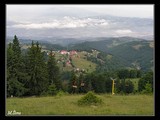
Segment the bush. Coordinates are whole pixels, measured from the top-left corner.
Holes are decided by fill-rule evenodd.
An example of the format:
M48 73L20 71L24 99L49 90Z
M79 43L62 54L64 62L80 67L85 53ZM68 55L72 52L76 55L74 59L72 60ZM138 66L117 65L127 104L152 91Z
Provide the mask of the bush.
M126 84L125 88L125 92L128 93L132 93L134 89L134 86L131 80L130 80L126 81L125 85Z
M152 85L150 83L146 83L144 91L143 89L141 93L144 94L151 94L152 92Z
M101 104L102 103L102 99L98 98L92 91L89 91L88 93L79 100L78 101L78 105L89 105L96 104L94 105Z
M56 95L57 91L57 89L55 85L56 84L51 84L48 88L48 92L47 90L48 94L49 95Z
M49 94L45 91L41 92L40 96L43 97L49 96L47 95Z
M56 96L59 96L68 95L68 93L61 90L57 92Z

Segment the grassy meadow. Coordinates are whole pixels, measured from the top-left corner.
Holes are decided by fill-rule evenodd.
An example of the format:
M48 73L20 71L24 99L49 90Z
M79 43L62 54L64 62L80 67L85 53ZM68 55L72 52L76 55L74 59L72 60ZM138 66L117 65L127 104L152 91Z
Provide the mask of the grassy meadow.
M88 70L86 71L90 73L94 71L95 71L96 68L96 64L83 58L84 56L81 52L81 55L79 52L79 56L81 57L72 57L73 63L77 68Z
M87 71L89 73L93 72L93 70L94 72L96 68L96 64L92 62L87 60L86 58L85 60L85 54L87 53L79 52L78 51L78 55L76 55L72 56L72 61L76 68L83 69ZM74 68L70 65L68 66L67 64L64 68L63 65L63 63L61 63L57 65L61 68L59 69L63 69L63 71L72 71L73 69ZM67 56L65 55L61 55L60 53L56 53L56 59L63 58L67 58Z
M57 115L55 116L68 115L70 116L75 115L82 116L87 115L91 115L114 116L118 115L122 116L129 115L133 116L136 115L140 116L143 115L153 116L154 114L154 96L152 95L135 95L119 95L103 94L97 95L98 97L102 99L103 103L100 105L78 106L77 101L85 95L75 94L70 95L66 94L68 95L57 96L45 97L37 97L17 98L7 98L6 101L6 114L8 110L9 111L14 111L21 112L21 115Z

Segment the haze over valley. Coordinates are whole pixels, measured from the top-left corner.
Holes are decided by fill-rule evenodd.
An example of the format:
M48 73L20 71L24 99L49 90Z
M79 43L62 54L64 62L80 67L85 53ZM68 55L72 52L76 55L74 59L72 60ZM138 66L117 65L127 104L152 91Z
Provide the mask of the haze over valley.
M149 40L153 40L153 32L154 28L153 15L153 6L133 5L126 6L124 5L119 6L113 5L54 5L47 5L49 6L41 5L33 5L29 6L25 5L19 6L8 5L7 13L6 18L7 16L7 24L6 28L7 32L6 37L12 37L16 34L21 39L43 40L51 42L56 44L62 41L62 43L66 41L70 43L72 42L89 41L100 40L95 38L108 37L119 37L126 36L145 39Z

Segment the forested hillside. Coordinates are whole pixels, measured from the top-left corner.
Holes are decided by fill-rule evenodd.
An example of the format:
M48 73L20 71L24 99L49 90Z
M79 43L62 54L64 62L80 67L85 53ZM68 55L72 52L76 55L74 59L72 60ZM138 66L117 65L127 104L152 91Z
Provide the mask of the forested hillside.
M154 45L152 41L132 41L122 40L122 42L117 40L115 41L106 41L107 51L98 50L102 41L98 44L92 43L94 46L86 48L80 49L69 49L62 47L58 45L52 45L32 41L30 44L22 44L19 40L15 34L13 41L7 44L7 96L17 96L48 95L56 95L60 90L65 91L69 93L85 93L89 91L93 90L97 93L110 93L111 91L112 78L116 78L116 92L128 94L134 92L146 92L151 93L153 90L153 69L150 68L153 67L153 49ZM136 85L136 89L134 88L135 82L130 79L137 78ZM65 48L62 50L60 49Z
M152 68L153 64L153 60L154 56L153 57L154 52L153 50L153 46L150 45L153 44L153 41L131 41L133 42L126 43L113 47L107 51L114 55L122 59L131 66L137 67L138 69L142 69L142 70L146 71Z
M153 69L153 63L154 45L153 41L149 41L142 39L127 37L122 37L120 38L109 38L105 40L99 41L85 42L80 44L76 44L69 47L70 49L74 49L90 51L93 49L99 50L100 51L104 53L112 55L114 59L117 59L111 61L113 64L117 64L116 60L120 64L122 64L126 66L127 67L136 67L139 69L143 69L141 70L146 71L150 69ZM114 61L116 62L114 63L113 61ZM109 62L108 66L110 64Z

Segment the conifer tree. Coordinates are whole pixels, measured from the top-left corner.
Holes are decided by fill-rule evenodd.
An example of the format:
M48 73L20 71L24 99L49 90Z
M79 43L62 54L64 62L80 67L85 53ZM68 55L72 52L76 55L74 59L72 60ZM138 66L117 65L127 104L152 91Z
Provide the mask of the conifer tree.
M27 67L26 67L28 75L30 76L30 79L28 81L28 88L30 89L29 92L30 95L39 95L44 91L47 89L48 85L48 79L47 68L44 57L43 53L41 52L41 48L38 42L36 42L36 44L32 41L31 47L30 47L28 52L27 55Z
M73 72L75 71L72 71L70 81L69 79L68 91L69 93L73 93L77 92L77 90L75 89L78 89L73 86L77 86L78 79L75 73Z
M57 65L57 61L56 63L55 57L52 50L51 49L49 56L49 58L47 64L48 74L49 82L50 86L51 84L55 84L55 85L58 91L59 90L62 88L62 84L60 80L60 74L59 67Z
M7 50L7 95L8 97L12 95L15 96L20 96L24 95L27 91L27 89L25 87L24 75L25 75L24 70L23 58L21 54L21 49L19 41L16 35L15 34L13 41L13 43L9 43Z

